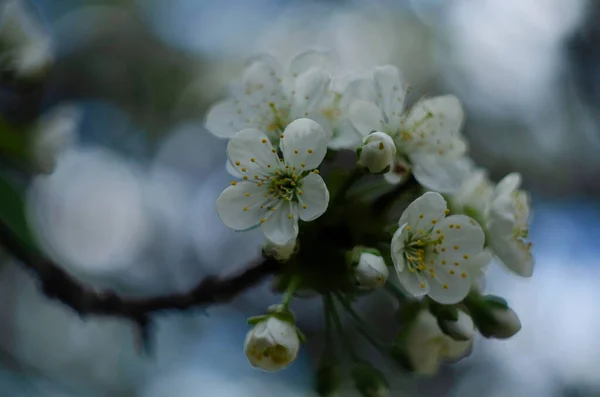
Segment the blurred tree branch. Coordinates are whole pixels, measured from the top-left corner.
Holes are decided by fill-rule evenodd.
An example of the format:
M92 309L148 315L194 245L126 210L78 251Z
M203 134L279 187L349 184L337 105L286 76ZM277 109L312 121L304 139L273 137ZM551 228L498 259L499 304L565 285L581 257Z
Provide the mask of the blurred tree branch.
M206 277L190 290L186 292L140 299L128 299L118 295L112 291L96 291L80 282L70 275L57 264L44 257L24 243L5 221L0 219L0 246L17 259L27 268L35 273L40 281L43 293L49 298L58 300L75 311L82 317L90 315L115 317L131 320L139 326L143 344L148 347L151 320L150 315L158 311L173 310L184 310L228 302L239 294L247 290L278 270L280 264L272 258L249 264L241 273L225 277L213 276Z

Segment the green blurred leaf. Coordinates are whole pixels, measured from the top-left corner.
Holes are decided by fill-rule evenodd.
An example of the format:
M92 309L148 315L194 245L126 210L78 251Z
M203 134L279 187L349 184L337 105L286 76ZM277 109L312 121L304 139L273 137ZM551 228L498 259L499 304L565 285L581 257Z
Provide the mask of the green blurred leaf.
M36 249L35 241L29 229L25 215L24 204L24 197L23 192L16 188L9 180L0 175L0 219L9 226L9 227L17 236L20 240L33 250Z

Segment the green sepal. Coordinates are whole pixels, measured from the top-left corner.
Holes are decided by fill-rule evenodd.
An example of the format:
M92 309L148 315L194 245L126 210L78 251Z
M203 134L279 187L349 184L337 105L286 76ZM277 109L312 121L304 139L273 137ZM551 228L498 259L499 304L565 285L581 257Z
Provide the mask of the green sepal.
M255 325L259 323L260 322L267 320L270 316L268 315L260 315L256 316L253 316L249 318L248 317L247 323L250 325Z
M300 343L305 344L307 339L305 334L297 327L295 328L296 332L299 339Z
M487 306L490 306L494 308L504 309L505 310L509 308L509 306L506 300L505 299L498 296L492 295L487 295L483 297L483 300Z
M414 367L403 347L398 344L394 344L389 348L389 352L390 356L397 365L401 368L407 371L412 372L414 371Z

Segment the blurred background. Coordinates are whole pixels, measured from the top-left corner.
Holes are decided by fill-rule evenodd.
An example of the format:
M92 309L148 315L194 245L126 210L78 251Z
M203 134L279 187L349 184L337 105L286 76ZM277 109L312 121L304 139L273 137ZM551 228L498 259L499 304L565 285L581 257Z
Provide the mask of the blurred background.
M510 171L519 171L533 196L534 219L531 234L537 263L533 279L521 280L492 265L487 280L487 291L506 297L523 322L521 333L506 341L476 339L472 356L453 366L446 365L434 379L415 379L388 368L393 396L504 397L522 396L573 397L600 396L600 338L600 269L598 262L600 168L600 2L589 0L324 0L320 1L264 0L20 0L21 11L35 23L29 28L37 43L19 58L24 71L43 65L47 73L35 90L16 87L27 95L15 96L11 84L1 85L0 111L18 121L56 123L55 128L73 129L74 139L60 156L53 174L32 178L0 166L0 175L16 183L27 197L27 219L46 254L82 280L98 288L111 288L131 297L186 290L205 275L236 269L260 254L261 234L233 232L221 224L213 202L230 179L225 170L225 142L214 137L202 125L209 104L225 96L228 84L239 74L247 57L267 51L285 61L306 48L325 47L335 50L340 64L352 72L368 71L372 66L390 63L398 66L411 86L411 98L452 92L463 101L468 116L465 133L471 142L471 156L497 180ZM297 362L277 375L251 370L242 351L247 316L259 314L277 300L268 283L236 299L231 305L200 311L159 315L154 332L154 353L149 357L137 353L134 328L125 321L89 318L82 320L71 311L39 294L35 279L6 255L0 268L0 395L10 397L41 396L237 397L252 396L309 396L323 334L319 299L309 299L293 304L310 341ZM386 326L377 315L395 308L381 297L369 311L384 333ZM11 26L0 18L0 37ZM354 396L350 388L339 395Z

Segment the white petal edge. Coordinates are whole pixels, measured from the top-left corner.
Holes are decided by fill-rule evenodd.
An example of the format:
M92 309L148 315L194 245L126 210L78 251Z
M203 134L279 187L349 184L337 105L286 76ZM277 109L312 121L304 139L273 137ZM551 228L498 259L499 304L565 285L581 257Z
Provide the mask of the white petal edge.
M274 212L273 211L262 225L261 229L267 239L278 245L283 245L296 238L299 232L298 223L297 204L289 201L279 201Z
M412 202L404 211L399 220L399 225L407 224L416 231L420 229L427 230L434 227L433 221L437 222L445 216L445 212L447 208L447 204L444 198L439 193L433 192L427 192Z
M328 206L330 196L326 185L322 177L313 173L309 173L302 181L302 195L298 197L299 201L299 213L300 219L307 221L311 221L321 216L326 210Z

